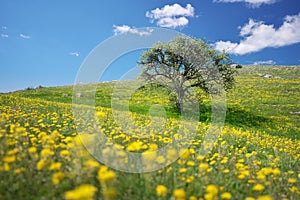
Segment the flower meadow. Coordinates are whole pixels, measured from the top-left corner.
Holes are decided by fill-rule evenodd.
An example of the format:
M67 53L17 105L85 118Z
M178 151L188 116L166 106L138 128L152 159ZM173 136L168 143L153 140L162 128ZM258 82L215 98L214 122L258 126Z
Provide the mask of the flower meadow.
M206 153L200 151L203 146L209 145L205 138L210 127L209 96L204 98L200 111L200 119L192 133L184 129L183 134L178 131L182 125L178 116L167 111L164 130L160 126L161 120L149 117L144 111L150 103L161 104L167 108L173 104L163 92L156 91L155 95L142 91L136 93L131 102L133 111L130 115L137 128L130 128L126 134L116 120L109 105L113 83L98 84L96 100L98 99L94 121L74 120L72 107L72 87L43 88L0 95L0 199L55 199L80 200L101 199L107 200L120 199L155 199L190 200L243 199L247 200L300 199L300 115L294 113L300 110L300 94L299 83L300 67L283 67L277 70L269 66L255 69L242 69L239 73L235 88L227 94L227 113L224 125ZM125 166L140 164L146 169L157 165L157 169L144 173L130 173L118 170L114 164L116 160ZM105 135L106 141L99 153L109 165L99 162L88 147L102 143L99 134L94 132L94 126L99 127L98 131ZM144 163L133 163L126 152L139 153ZM256 74L266 72L282 77L275 79L265 79ZM174 144L162 155L155 151L170 144ZM118 115L126 117L125 111L117 111ZM149 129L145 128L148 123L154 125ZM86 105L73 105L83 109Z

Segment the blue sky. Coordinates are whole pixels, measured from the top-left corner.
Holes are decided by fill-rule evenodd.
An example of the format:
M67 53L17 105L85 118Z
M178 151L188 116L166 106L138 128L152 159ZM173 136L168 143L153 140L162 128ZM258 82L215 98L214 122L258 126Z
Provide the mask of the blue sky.
M243 64L300 65L300 11L299 0L192 0L186 1L150 0L108 0L101 1L95 0L85 1L81 0L65 1L51 0L0 0L0 92L6 92L40 85L45 86L68 85L73 84L80 66L89 53L100 43L112 36L125 33L141 34L137 28L146 27L163 27L172 29L187 35L203 39L212 44L218 50L224 49L231 54L234 61ZM140 52L134 52L122 57L113 63L110 69L101 80L113 80L118 79L130 68L136 65Z

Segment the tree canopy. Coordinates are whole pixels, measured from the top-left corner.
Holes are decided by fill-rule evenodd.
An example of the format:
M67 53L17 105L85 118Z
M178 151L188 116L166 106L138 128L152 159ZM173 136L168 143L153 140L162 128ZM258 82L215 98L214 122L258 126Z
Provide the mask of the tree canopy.
M164 85L167 84L169 89L173 91L176 94L178 110L182 105L184 96L189 94L189 89L195 87L199 88L208 93L218 93L220 87L226 91L232 87L234 83L234 71L231 66L232 62L231 58L223 52L220 53L214 50L212 46L200 39L192 38L180 35L167 43L157 42L152 48L142 54L139 63L143 68L141 76L150 82Z

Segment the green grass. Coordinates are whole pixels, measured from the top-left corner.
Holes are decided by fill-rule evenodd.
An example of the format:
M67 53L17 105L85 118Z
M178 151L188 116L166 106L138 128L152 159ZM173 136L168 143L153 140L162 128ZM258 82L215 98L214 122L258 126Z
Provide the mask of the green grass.
M151 199L170 200L181 199L173 192L181 188L180 193L185 195L185 199L221 199L230 193L232 199L245 199L250 196L256 199L300 199L300 115L291 113L300 111L300 67L248 66L238 70L235 87L225 95L227 109L225 123L221 134L217 136L210 151L204 155L200 150L204 146L209 146L210 141L205 138L210 127L211 111L211 101L210 96L198 91L200 112L196 130L184 130L182 135L178 130L188 122L181 119L175 108L174 97L165 87L146 87L133 91L131 81L120 82L126 87L115 94L117 82L90 84L83 94L86 97L94 98L96 106L96 118L88 105L73 105L73 86L41 88L14 92L0 95L0 199L64 199L69 195L79 197L83 195L82 199L118 199L127 200L136 199L147 200ZM163 164L164 168L146 173L128 173L112 169L115 162L121 160L125 166L130 157L123 152L143 153L151 151L172 144L184 153L171 162L174 152L155 155L154 158L145 157L142 163L132 163L128 168L139 165L146 167ZM98 163L87 151L86 147L94 150L110 162L109 169L102 163ZM72 107L81 109L83 115L91 118L73 117ZM138 126L127 131L122 130L122 122L132 123ZM159 184L166 187L165 196L158 194L156 189ZM126 101L120 97L125 97L131 94L128 100L130 114L126 115ZM266 79L261 76L271 74L274 78ZM103 149L98 149L102 141L106 141ZM79 103L85 104L84 98L77 98ZM116 104L116 110L111 109L112 101ZM258 191L254 191L255 185L262 186ZM157 119L152 126L146 127L152 123L151 119ZM96 85L95 97L91 90ZM148 164L147 159L154 159ZM117 121L115 113L121 120ZM98 134L92 134L96 129Z
M300 81L300 67L268 66L246 66L238 71L235 87L227 93L227 102L226 125L246 129L261 130L273 135L279 135L285 137L300 139L300 128L299 115L290 114L290 112L296 112L300 111L300 91L299 87ZM178 118L179 115L175 108L174 97L166 88L158 87L153 88L145 87L134 92L130 100L130 111L141 114L148 114L151 105L159 103L163 106L166 111L168 117L174 118ZM58 102L71 104L73 96L73 86L64 86L62 87L52 87L20 91L9 94L14 96ZM114 82L98 83L95 95L96 106L110 108L115 84ZM199 104L200 110L200 121L209 123L211 115L210 96L204 94L200 92L202 102ZM114 100L118 105L119 110L125 109L120 100ZM266 74L270 74L274 77L269 79L261 77ZM131 90L129 85L128 89L122 92L129 93ZM68 95L66 98L64 94Z

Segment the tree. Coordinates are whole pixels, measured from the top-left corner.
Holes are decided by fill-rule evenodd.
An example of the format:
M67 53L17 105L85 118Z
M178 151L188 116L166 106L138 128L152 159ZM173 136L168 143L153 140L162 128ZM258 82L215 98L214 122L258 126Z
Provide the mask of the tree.
M232 62L229 56L223 52L219 53L212 48L209 44L199 39L191 38L180 35L167 43L158 42L150 49L142 54L138 65L143 67L141 77L147 79L145 80L151 83L156 83L165 82L161 85L167 84L169 89L176 94L176 106L179 112L181 110L185 96L190 94L189 89L196 87L201 89L207 93L218 93L220 88L215 86L221 86L226 91L232 87L234 82L234 71L231 66Z

